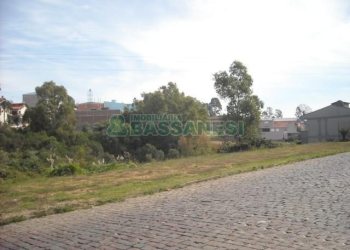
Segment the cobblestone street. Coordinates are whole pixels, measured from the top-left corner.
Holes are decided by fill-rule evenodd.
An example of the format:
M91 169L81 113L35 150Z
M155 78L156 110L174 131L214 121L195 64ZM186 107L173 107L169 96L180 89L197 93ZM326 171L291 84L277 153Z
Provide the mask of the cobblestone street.
M0 249L31 249L36 248L61 249L234 249L350 249L350 152L333 156L237 175L191 185L183 188L148 196L130 199L120 203L115 203L87 209L35 219L0 227Z

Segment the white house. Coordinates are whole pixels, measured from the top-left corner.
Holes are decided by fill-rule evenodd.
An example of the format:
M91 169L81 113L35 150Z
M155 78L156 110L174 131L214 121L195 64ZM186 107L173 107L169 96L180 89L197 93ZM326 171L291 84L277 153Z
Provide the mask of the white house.
M12 103L11 106L11 113L14 125L15 123L17 127L18 126L23 126L22 121L23 116L25 113L27 109L27 107L25 103Z
M280 119L262 120L260 122L259 127L261 136L266 139L271 140L285 140L293 138L295 138L298 136L297 125L297 119L293 118L278 118Z
M10 109L5 109L3 106L3 104L7 101L4 97L0 97L0 124L2 124L7 123Z
M35 107L38 101L38 97L36 93L34 92L30 93L24 94L22 96L22 102L26 104L29 107Z

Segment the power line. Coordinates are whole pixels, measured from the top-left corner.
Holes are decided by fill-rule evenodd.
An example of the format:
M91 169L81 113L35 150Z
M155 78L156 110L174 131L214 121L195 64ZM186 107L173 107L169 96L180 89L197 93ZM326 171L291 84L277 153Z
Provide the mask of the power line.
M165 57L161 56L163 57L155 56L141 56L112 54L104 55L99 55L95 54L89 55L78 54L64 53L55 53L50 54L38 53L31 53L33 54L28 53L24 53L22 54L4 54L0 55L0 59L3 58L9 58L38 57L50 59L63 58L65 57L71 59L77 58L79 59L86 58L90 58L94 59L98 58L102 58L105 60L112 60L121 58L123 59L127 58L135 60L145 61L147 59L161 59ZM177 60L212 60L213 58L212 56L208 57L200 56L187 56L177 57L171 56L172 59Z

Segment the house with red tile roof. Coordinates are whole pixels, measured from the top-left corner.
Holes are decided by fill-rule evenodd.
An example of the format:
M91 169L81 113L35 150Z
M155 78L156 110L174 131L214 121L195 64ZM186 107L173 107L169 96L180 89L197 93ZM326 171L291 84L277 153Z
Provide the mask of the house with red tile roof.
M27 109L27 105L24 103L12 103L11 106L11 110L12 122L14 127L22 127L25 125L22 123L23 117Z

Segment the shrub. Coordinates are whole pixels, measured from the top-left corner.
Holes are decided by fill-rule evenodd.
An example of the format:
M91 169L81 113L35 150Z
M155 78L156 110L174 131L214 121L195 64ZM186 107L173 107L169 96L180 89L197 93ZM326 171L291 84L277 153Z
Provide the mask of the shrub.
M251 144L247 142L243 141L242 142L238 142L226 141L227 142L223 142L219 149L219 152L225 153L234 152L245 151L250 149L251 148Z
M161 161L165 159L165 156L163 151L161 150L157 150L155 154L155 158L157 161Z
M168 151L168 155L167 155L169 159L174 159L179 158L180 154L178 150L176 149L171 149Z
M155 157L157 150L152 144L151 144L148 143L143 146L137 149L135 155L137 160L141 162L147 162L152 161Z
M98 158L102 156L103 156L104 153L102 145L99 142L95 141L90 141L88 145L90 150L90 153L89 154L93 156Z
M339 133L341 134L342 138L341 140L343 141L347 141L346 140L348 133L349 135L350 129L341 128L340 130L339 128Z
M193 138L188 136L189 137L181 136L178 141L179 149L181 153L182 156L189 156L194 154L194 151Z
M24 171L39 171L40 169L40 165L42 164L41 160L38 156L38 151L32 150L27 150L23 152L22 157L23 158L19 159L19 164L18 169Z
M235 145L235 143L231 141L224 141L220 146L218 151L221 153L226 153L233 152L233 149Z
M24 135L19 132L7 126L0 126L0 145L5 151L10 152L16 151L18 149L22 148L23 145L25 141L23 136Z
M202 135L194 137L190 136L183 137L185 136L181 136L178 141L179 149L181 153L181 155L185 156L198 155L202 155L211 152L211 148L209 138L205 135Z
M0 166L0 179L6 179L9 175L8 171L6 171L8 170Z
M104 159L106 163L115 163L116 161L115 156L111 154L107 153L104 153L103 158Z
M39 150L43 148L49 148L53 147L58 143L55 137L51 136L50 138L43 130L43 132L39 132L33 133L35 132L29 132L25 134L25 136L24 147L27 148L35 149Z
M69 176L77 174L82 172L79 166L75 164L67 164L65 165L60 165L52 170L51 171L49 174L51 176Z
M266 148L275 148L279 146L281 146L277 143L273 142L270 140L265 140L264 145Z
M1 164L7 165L9 161L9 154L7 152L0 149L0 154Z
M275 143L270 140L266 140L265 138L250 138L245 140L240 144L243 144L243 151L245 147L246 149L246 145L244 144L248 144L248 149L250 149L252 147L261 148L259 147L271 148L275 148L279 146L279 144Z

